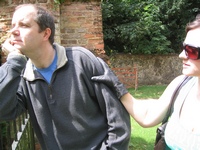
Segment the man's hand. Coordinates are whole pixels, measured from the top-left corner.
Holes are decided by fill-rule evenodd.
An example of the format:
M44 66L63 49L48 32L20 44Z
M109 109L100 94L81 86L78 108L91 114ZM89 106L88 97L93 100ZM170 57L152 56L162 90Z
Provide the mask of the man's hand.
M105 62L100 58L98 58L98 59L102 66L104 70L104 74L99 76L95 76L90 79L93 81L103 83L112 88L116 94L119 99L125 94L129 92L128 91L124 86L119 80L112 70L111 70Z
M2 45L2 50L3 52L6 56L10 53L23 54L10 43L12 43L10 39L7 39Z

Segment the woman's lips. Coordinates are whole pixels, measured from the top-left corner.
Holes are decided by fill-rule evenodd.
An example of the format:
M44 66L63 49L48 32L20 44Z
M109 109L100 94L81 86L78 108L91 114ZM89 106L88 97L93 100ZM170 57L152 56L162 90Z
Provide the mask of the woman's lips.
M191 66L189 64L185 63L183 63L183 67L185 68Z

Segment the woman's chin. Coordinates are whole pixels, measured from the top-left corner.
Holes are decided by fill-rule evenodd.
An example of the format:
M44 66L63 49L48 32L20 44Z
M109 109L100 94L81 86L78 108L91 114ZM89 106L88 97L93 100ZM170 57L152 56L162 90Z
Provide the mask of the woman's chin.
M193 74L192 73L185 70L184 71L183 69L182 74L188 76L193 76Z

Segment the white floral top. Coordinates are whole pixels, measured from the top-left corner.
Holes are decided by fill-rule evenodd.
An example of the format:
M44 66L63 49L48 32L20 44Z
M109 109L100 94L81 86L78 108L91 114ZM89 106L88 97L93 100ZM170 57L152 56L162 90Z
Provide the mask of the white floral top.
M195 82L197 82L197 78L195 77L194 77L186 83L182 88L176 99L174 106L174 111L172 114L166 127L165 134L165 140L168 147L169 148L172 150L200 150L200 134L198 134L194 132L189 131L183 127L180 123L179 116L181 107L184 102L185 98L187 95L188 91L190 91L191 87L193 87ZM200 116L199 118L196 119L200 119Z

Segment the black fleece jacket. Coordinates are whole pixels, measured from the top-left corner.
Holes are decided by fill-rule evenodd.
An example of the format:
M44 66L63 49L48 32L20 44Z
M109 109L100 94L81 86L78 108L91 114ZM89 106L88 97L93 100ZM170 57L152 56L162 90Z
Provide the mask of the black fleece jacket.
M43 150L105 150L107 149L124 150L128 149L128 145L130 137L130 124L129 115L121 103L108 87L100 83L95 83L91 81L91 77L103 74L103 70L97 58L89 51L81 47L65 48L56 44L54 46L57 52L58 57L57 68L54 72L50 83L46 82L42 75L35 71L30 60L29 59L21 77L18 70L18 72L15 71L24 67L24 63L20 65L21 57L18 65L10 65L9 73L4 73L0 71L0 120L7 120L16 118L20 113L26 109L28 109L33 127L39 141ZM11 63L14 59L10 59ZM18 90L16 87L19 85Z

